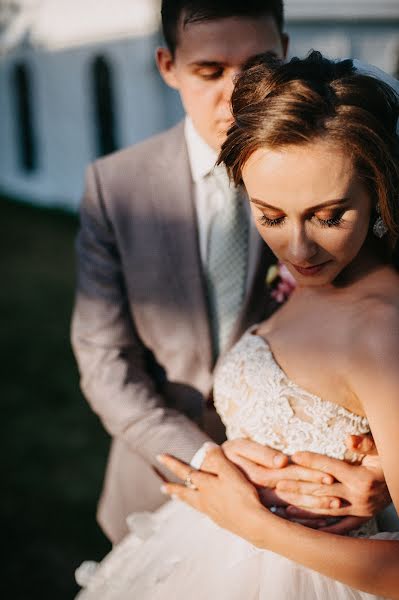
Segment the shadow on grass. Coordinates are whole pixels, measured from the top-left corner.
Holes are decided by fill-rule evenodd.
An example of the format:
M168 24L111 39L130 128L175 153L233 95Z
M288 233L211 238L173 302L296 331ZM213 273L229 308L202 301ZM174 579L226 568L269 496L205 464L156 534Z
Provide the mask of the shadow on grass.
M40 209L0 198L0 303L1 325L0 361L1 369L0 389L2 410L1 429L2 451L2 491L0 495L1 525L3 554L2 565L2 596L18 600L70 600L77 591L73 575L74 569L84 558L99 559L109 550L108 543L95 522L95 509L101 485L108 445L107 436L79 392L78 376L69 342L69 324L73 298L74 276L74 239L77 227L77 217L60 211Z

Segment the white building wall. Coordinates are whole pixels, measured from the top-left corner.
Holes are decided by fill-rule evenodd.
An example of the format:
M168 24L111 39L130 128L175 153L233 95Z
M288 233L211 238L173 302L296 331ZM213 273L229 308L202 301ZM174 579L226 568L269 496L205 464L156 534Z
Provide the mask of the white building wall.
M29 52L26 56L21 52L8 56L0 67L0 81L5 92L0 118L0 157L0 188L3 193L32 200L39 204L64 206L75 208L80 200L85 166L96 157L96 132L91 71L92 62L99 54L106 58L112 72L116 139L120 147L135 143L163 129L181 114L177 105L168 101L164 86L154 64L155 36L125 40L50 52L37 50ZM20 60L31 66L33 118L37 140L38 169L27 174L18 166L18 149L12 93L9 78L11 67Z
M346 21L350 20L359 22L363 21L394 20L399 18L399 4L397 0L284 0L285 13L287 22L291 22L295 20L318 21L325 19L332 21L336 20Z
M398 67L399 57L399 21L388 25L384 24L374 25L370 23L355 24L331 23L322 22L316 24L289 22L287 26L291 41L290 48L290 56L305 56L310 49L315 49L332 58L355 58L374 65L393 75Z
M152 34L60 48L46 49L40 46L24 50L21 46L2 57L0 63L0 191L11 196L33 201L39 204L65 206L75 209L81 196L85 166L96 157L96 131L91 72L92 61L99 55L105 56L112 70L116 139L121 147L133 144L171 125L183 115L177 94L162 83L155 65L154 52L158 42L158 34ZM312 48L320 50L328 56L336 58L352 57L375 65L393 75L399 64L399 20L392 19L388 22L354 21L310 20L308 14L292 13L287 12L287 29L291 38L290 55L304 56ZM31 65L34 116L33 120L36 134L38 166L36 171L26 173L19 167L17 137L9 69L20 59ZM301 3L291 2L291 7L301 7Z
M159 131L164 127L165 119L163 100L163 87L160 81L160 77L155 68L154 62L155 40L147 40L140 42L136 40L128 40L114 46L112 50L112 59L115 66L116 100L116 119L118 123L118 139L121 146L127 146L143 139Z

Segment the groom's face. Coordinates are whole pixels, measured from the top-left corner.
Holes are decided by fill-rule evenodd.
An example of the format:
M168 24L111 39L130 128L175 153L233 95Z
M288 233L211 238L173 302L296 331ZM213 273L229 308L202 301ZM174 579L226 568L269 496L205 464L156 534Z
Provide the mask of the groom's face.
M272 52L279 58L285 58L287 47L287 39L279 33L277 26L273 17L266 15L258 18L232 17L180 25L176 50L174 58L166 48L158 49L157 58L159 69L167 84L179 91L185 111L191 118L197 131L210 147L218 151L225 138L227 130L232 122L230 103L235 78L247 60L265 52Z

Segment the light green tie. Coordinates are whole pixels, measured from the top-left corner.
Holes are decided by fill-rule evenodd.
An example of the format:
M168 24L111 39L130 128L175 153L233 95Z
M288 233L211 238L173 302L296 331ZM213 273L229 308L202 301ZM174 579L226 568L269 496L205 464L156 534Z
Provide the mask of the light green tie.
M229 183L225 169L221 167L216 167L214 173L215 180L224 197L223 208L215 216L209 229L206 273L209 305L212 329L214 356L215 360L226 347L244 300L247 274L249 235L249 228L248 215L245 205L246 200Z

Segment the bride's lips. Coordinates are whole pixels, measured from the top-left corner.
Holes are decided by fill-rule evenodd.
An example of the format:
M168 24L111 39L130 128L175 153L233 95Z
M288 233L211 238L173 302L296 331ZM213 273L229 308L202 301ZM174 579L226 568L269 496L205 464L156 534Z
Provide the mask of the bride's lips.
M326 261L317 265L306 267L302 267L291 263L293 267L296 271L302 275L307 276L313 276L319 274L320 272L330 261Z

